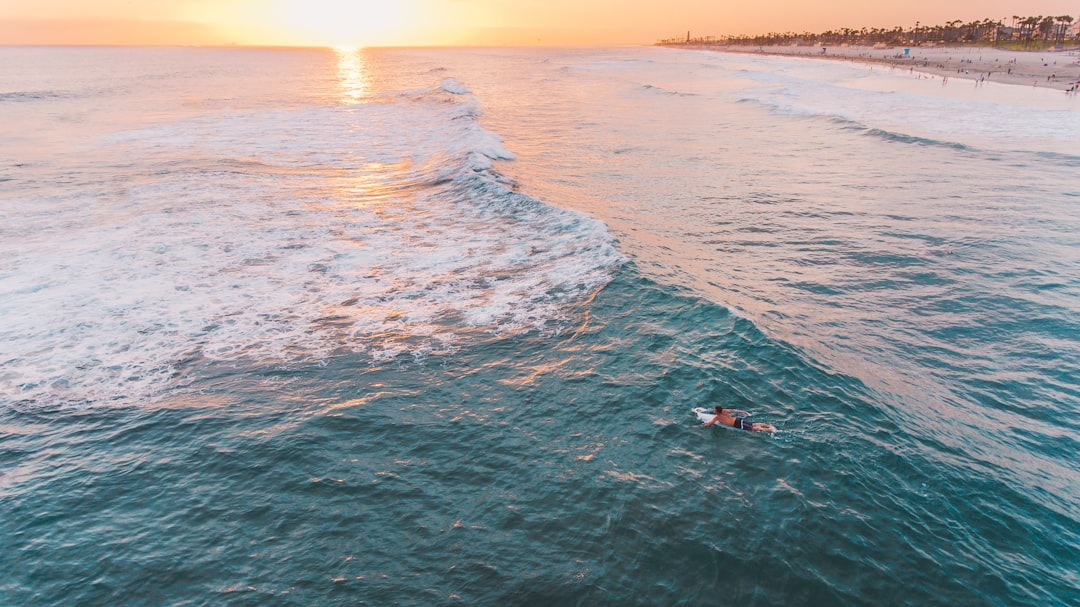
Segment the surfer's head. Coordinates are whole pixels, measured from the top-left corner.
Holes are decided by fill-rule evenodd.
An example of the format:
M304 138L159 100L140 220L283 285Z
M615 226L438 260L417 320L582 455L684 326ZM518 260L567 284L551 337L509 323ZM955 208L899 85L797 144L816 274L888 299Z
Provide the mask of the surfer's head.
M724 409L720 406L714 406L714 412L717 414L721 414L723 410Z

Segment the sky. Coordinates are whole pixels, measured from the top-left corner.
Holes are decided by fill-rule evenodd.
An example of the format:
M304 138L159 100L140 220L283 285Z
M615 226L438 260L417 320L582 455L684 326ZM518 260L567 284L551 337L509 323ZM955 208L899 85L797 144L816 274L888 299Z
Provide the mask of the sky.
M1009 24L1012 15L1071 15L1080 19L1080 0L911 0L889 3L860 0L757 0L749 3L744 0L0 0L0 44L219 44L305 46L548 45L605 44L650 44L666 37L735 35L790 31L815 32L846 27L912 27L917 23L935 25L954 20L1000 19Z

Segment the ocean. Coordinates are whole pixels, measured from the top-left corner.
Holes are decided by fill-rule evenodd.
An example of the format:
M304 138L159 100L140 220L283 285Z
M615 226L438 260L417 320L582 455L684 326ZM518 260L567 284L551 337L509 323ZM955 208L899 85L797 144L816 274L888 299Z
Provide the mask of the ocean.
M1079 605L1080 581L1080 99L1050 90L927 78L878 65L655 48L410 49L6 48L0 55L0 605L622 605ZM737 407L778 428L774 435L700 426L692 407Z

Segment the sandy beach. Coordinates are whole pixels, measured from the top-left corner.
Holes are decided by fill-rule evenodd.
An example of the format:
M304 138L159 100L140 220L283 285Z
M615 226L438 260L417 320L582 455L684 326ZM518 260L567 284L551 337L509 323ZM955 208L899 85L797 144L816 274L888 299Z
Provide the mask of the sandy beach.
M825 59L854 61L889 65L896 69L907 69L945 79L959 78L977 81L991 81L1009 84L1051 88L1066 91L1075 86L1080 79L1080 51L1033 52L1015 51L981 47L911 47L907 55L904 47L878 48L863 46L846 46L822 48L817 46L743 46L732 45L707 47L717 51L797 56Z

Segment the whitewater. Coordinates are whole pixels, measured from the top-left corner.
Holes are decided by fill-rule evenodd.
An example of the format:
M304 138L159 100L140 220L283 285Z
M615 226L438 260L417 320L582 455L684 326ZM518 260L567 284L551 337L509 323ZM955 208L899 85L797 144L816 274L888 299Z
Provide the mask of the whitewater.
M951 79L946 85L912 72L851 63L654 48L570 49L373 49L27 48L0 48L0 553L0 604L805 605L1065 605L1080 602L1077 413L1080 408L1080 101L1061 92ZM780 429L769 437L701 426L691 408L715 404L746 410Z

